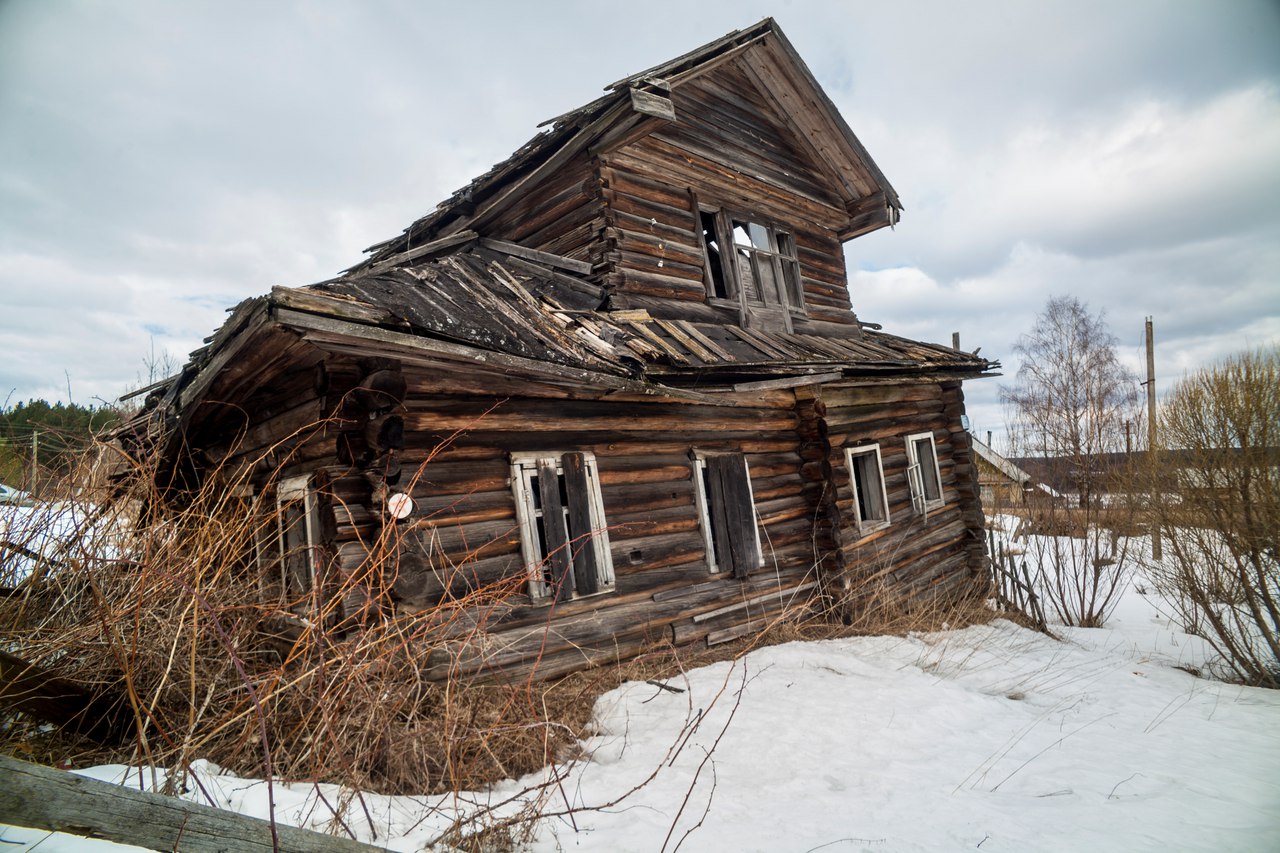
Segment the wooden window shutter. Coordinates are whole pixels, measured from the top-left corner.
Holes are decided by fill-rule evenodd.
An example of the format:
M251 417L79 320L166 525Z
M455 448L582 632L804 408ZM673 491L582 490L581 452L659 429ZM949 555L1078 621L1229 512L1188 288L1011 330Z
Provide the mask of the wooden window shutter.
M551 571L552 594L556 600L567 600L571 597L573 586L571 559L564 517L564 507L561 500L559 476L554 458L538 460L537 467L543 526L547 556Z
M712 492L710 496L710 509L714 516L711 523L725 535L716 537L716 560L720 566L730 569L734 577L745 578L761 563L761 557L756 530L755 516L746 461L743 453L710 455L705 458Z
M600 572L591 512L591 500L592 492L588 479L586 459L583 453L573 452L562 455L562 461L568 506L569 534L576 588L579 595L590 595L599 591Z

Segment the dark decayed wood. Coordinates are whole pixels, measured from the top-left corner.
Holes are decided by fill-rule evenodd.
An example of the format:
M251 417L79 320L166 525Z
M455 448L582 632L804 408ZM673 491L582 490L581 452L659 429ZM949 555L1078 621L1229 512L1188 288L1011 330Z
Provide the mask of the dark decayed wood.
M299 853L371 853L385 850L346 838L331 836L149 792L144 792L0 755L0 820L13 825L112 841L158 851L184 851L188 853L271 853L278 850Z
M387 608L422 614L445 612L474 592L504 590L502 606L468 615L484 646L434 656L429 672L548 676L637 651L653 640L719 642L751 632L816 590L848 596L870 582L936 595L965 588L983 558L982 527L959 381L995 366L971 354L862 328L850 302L842 239L897 222L898 197L777 28L768 20L651 70L568 115L339 278L242 304L180 379L155 390L156 417L145 429L196 450L203 465L252 472L255 489L270 489L273 478L318 474L325 551L348 577L372 575ZM793 245L804 306L754 306L715 284L703 232L704 215L767 225ZM860 530L844 448L879 444L889 524ZM918 515L907 482L906 436L934 435L943 501ZM543 540L525 550L518 514L511 462L517 452L536 455ZM545 552L551 599L531 599L524 553ZM691 450L703 457L714 555L707 555ZM416 507L408 519L389 520L385 501L394 491L410 494ZM611 566L602 564L598 525L607 527Z
M574 589L569 541L564 519L564 505L561 498L560 481L554 459L540 459L537 464L538 483L542 512L542 529L547 551L546 559L550 566L553 596L558 600L568 600Z
M579 595L591 595L599 590L599 566L593 540L596 534L593 528L590 511L591 494L587 474L585 457L581 452L565 453L562 458L566 492L569 497L568 517L570 542L572 551L576 588Z

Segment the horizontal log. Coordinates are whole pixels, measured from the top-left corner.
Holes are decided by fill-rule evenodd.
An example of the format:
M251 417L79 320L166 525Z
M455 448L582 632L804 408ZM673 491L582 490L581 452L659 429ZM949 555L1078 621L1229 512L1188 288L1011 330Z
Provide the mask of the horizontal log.
M159 851L181 850L193 853L222 853L229 850L268 853L282 849L299 853L367 853L386 849L268 821L149 792L139 791L0 755L0 815L9 824L112 841Z

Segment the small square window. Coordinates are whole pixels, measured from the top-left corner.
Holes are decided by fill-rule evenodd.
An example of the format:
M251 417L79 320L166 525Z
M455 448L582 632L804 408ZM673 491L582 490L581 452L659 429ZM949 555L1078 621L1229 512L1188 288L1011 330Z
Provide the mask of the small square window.
M512 482L521 534L522 553L529 578L530 596L536 600L564 600L611 590L614 585L613 569L595 458L588 452L514 454L512 458Z
M845 449L845 453L853 497L855 522L860 532L866 533L889 524L889 514L879 444L870 444Z
M918 515L927 516L929 510L941 507L943 503L940 474L936 454L936 450L932 433L922 433L907 436L906 443L908 462L908 481L914 508Z

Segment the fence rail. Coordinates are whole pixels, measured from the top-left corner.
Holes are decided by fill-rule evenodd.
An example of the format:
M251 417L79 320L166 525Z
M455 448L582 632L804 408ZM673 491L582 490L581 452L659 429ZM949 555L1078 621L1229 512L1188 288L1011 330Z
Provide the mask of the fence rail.
M988 531L988 549L993 585L999 605L1007 609L1020 613L1028 619L1038 631L1049 633L1042 605L1026 563L1025 558L1019 559L1022 555L1009 546L1007 542L993 531Z
M385 848L267 821L158 794L139 791L0 755L0 823L108 840L153 850L189 853L225 853L232 850L245 853L385 853Z

